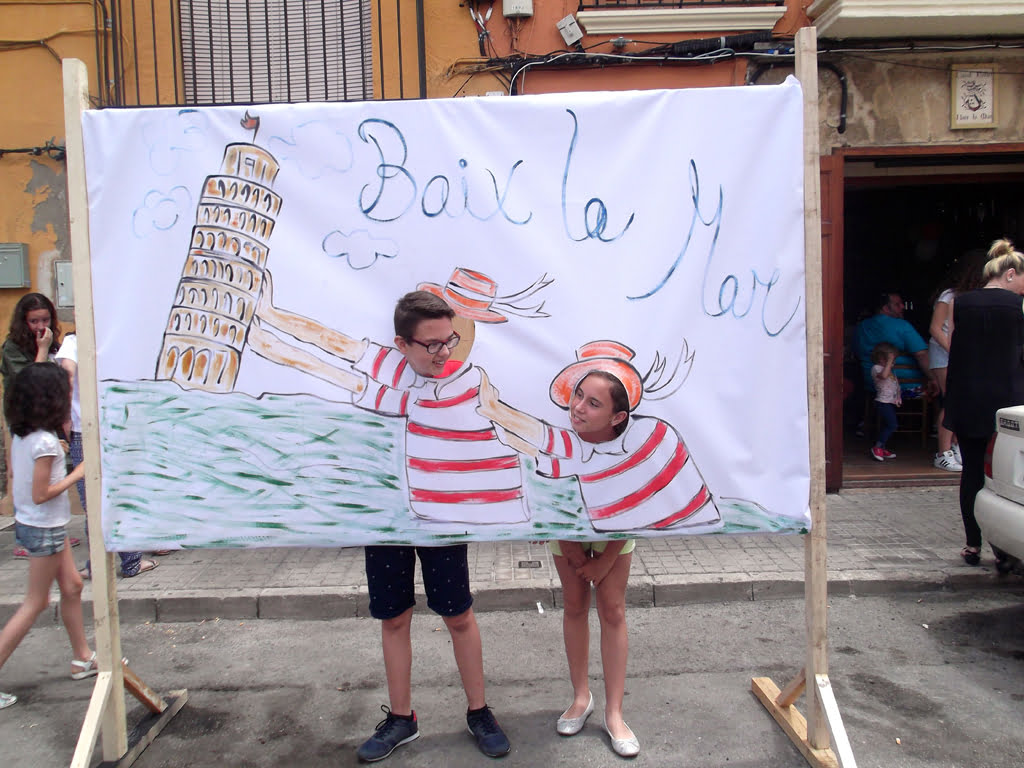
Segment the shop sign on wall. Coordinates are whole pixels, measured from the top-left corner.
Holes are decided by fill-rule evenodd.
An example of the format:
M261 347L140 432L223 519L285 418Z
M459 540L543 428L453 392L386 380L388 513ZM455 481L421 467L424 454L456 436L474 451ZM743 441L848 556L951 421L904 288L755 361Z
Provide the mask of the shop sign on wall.
M951 129L961 129L996 127L995 82L995 70L993 64L985 65L958 65L951 70Z

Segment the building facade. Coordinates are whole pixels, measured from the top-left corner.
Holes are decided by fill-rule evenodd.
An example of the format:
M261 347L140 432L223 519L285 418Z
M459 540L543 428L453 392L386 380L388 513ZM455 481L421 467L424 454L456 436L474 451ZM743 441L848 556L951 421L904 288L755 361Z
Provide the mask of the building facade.
M0 140L0 243L24 247L26 275L0 284L0 316L5 320L24 291L37 290L57 299L62 322L73 321L73 292L58 264L70 260L63 152L63 104L60 59L80 58L90 70L90 95L96 107L459 97L595 90L737 86L780 81L794 71L793 37L803 25L818 28L819 126L822 183L827 485L831 491L843 486L843 456L850 451L850 424L844 424L844 336L881 290L900 290L914 307L907 317L924 333L927 329L932 294L971 252L1004 235L1024 243L1024 55L1024 0L812 0L659 1L649 0L468 0L461 2L398 0L139 2L0 3L0 107L5 117Z

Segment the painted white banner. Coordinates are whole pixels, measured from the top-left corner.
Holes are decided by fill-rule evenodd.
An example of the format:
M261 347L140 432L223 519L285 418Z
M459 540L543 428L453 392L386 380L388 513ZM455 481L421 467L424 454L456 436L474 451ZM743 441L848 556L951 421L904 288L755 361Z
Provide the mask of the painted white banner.
M330 546L378 543L648 536L744 531L795 532L809 527L800 89L792 78L780 86L419 101L94 111L84 115L100 404L104 538L111 550L204 546ZM395 348L395 300L417 288L444 297L457 314L452 326L462 337L447 368L432 379L415 373ZM570 426L566 405L582 374L594 368L614 373L629 392L631 411L625 433L608 443L583 443Z

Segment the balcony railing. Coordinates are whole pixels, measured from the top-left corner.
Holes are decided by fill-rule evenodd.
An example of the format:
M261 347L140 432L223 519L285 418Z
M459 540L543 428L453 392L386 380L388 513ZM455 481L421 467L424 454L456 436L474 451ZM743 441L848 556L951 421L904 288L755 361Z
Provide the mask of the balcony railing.
M592 0L588 2L579 2L579 11L649 8L672 9L681 9L714 6L781 6L785 4L785 0Z

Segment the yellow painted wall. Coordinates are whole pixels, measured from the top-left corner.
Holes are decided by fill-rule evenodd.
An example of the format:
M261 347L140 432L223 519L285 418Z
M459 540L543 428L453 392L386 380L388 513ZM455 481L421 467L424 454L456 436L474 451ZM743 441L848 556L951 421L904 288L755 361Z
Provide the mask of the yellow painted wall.
M75 57L85 61L94 77L95 45L92 2L85 0L46 0L34 3L0 3L0 88L0 149L43 146L49 139L64 145L63 100L61 57ZM63 162L24 154L4 154L0 159L0 241L27 243L32 287L27 289L0 289L0 338L5 337L14 305L26 291L37 290L54 298L53 259L69 258L65 166Z

